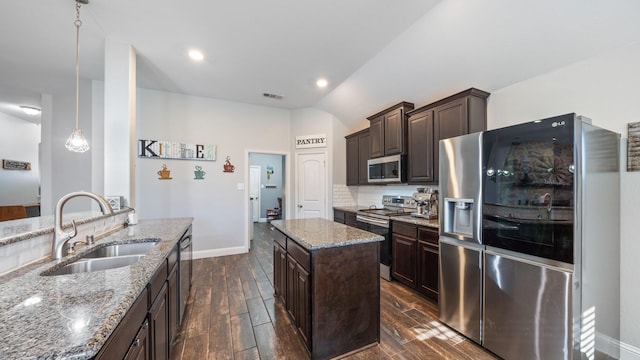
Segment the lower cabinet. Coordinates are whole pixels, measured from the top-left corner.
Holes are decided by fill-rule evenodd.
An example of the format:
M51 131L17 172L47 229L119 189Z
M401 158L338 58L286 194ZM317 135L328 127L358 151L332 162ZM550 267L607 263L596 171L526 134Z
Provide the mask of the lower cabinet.
M140 296L136 300L95 358L99 360L113 359L158 360L165 360L169 359L171 347L177 333L179 325L179 319L178 314L180 306L179 286L177 280L180 274L179 266L177 266L178 252L178 245L171 252L153 276Z
M168 324L168 298L167 285L165 284L156 298L149 310L150 329L151 351L151 359L156 360L167 360L169 357Z
M346 211L342 210L334 209L334 222L336 222L348 225L353 227L357 227L357 216L355 212Z
M397 221L392 222L392 244L393 248L392 273L394 279L418 291L437 302L438 300L439 256L438 231L435 229Z
M149 329L148 320L145 320L136 337L124 358L124 360L146 360L150 359L149 334Z

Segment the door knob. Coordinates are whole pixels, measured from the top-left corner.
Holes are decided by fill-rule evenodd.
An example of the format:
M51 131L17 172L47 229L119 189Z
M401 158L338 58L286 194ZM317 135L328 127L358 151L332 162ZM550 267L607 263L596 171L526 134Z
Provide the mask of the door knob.
M304 206L302 205L298 205L299 208L302 208Z

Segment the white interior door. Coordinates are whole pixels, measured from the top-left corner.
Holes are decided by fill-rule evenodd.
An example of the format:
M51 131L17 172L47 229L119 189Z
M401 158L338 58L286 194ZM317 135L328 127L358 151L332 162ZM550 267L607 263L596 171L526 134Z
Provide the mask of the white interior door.
M299 154L296 168L297 176L297 217L298 219L307 218L326 218L326 153L311 153L309 154Z
M250 178L249 182L250 192L249 190L250 200L251 218L252 222L258 222L260 218L260 189L261 185L260 181L261 175L261 166L257 165L250 165ZM250 227L252 230L253 226Z

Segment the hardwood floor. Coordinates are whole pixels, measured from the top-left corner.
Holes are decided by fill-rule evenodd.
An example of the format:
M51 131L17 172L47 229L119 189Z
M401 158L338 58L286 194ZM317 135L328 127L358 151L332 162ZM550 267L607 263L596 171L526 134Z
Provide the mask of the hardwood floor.
M195 260L193 285L186 310L185 320L172 349L171 358L175 360L266 359L309 359L282 305L274 300L272 283L273 275L273 246L268 236L269 223L259 223L254 226L254 238L250 254L245 254ZM344 359L495 359L497 358L437 321L437 305L398 283L381 280L381 337L379 345L349 356Z

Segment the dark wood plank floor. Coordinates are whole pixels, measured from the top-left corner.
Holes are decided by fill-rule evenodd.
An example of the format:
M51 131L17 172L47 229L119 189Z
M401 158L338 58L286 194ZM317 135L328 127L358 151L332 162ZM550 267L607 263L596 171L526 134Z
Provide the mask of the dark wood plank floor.
M268 236L269 223L255 224L251 252L246 254L195 260L193 285L186 311L186 318L172 349L172 360L266 359L309 359L282 305L273 299L273 287L272 244ZM379 345L356 354L350 355L345 359L496 359L492 355L437 321L437 305L431 301L396 282L381 281L381 340Z

